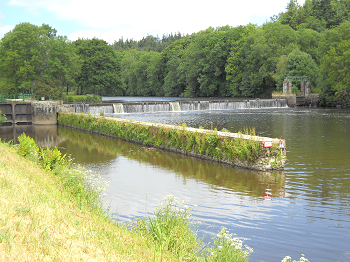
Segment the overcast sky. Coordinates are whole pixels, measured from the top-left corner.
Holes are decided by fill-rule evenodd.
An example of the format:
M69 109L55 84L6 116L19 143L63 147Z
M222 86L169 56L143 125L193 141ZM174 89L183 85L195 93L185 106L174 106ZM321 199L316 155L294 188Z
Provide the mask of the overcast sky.
M179 32L183 34L189 34L203 30L210 26L217 27L226 25L235 26L251 23L260 25L269 20L271 16L285 11L287 4L290 0L203 0L178 0L174 1L154 0L113 0L100 0L96 1L86 0L0 0L0 38L18 24L22 22L28 22L39 26L44 23L49 25L57 30L59 35L66 35L71 41L80 38L90 38L97 37L111 43L121 38L138 40L148 35L161 36L165 34ZM305 0L299 0L299 4L303 4Z

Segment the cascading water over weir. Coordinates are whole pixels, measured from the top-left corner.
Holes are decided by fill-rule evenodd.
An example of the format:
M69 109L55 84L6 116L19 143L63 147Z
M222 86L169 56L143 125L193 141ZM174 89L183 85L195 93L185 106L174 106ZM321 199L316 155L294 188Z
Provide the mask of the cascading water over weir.
M74 112L77 113L82 112L97 115L102 113L107 114L143 113L170 112L177 112L215 110L231 110L242 109L265 108L279 108L288 107L286 99L263 99L259 100L232 101L228 100L220 101L190 101L168 102L146 102L128 103L106 104L86 104L66 105L69 107L74 107Z

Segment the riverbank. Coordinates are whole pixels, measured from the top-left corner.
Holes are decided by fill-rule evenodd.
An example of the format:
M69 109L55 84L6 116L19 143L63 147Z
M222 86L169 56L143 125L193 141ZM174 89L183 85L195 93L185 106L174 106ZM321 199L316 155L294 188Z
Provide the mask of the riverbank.
M59 178L50 171L46 171L29 160L19 156L13 148L4 143L0 143L0 261L106 261L158 261L162 255L164 260L171 260L172 256L159 250L154 243L129 231L124 226L118 226L116 222L110 219L100 208L83 205L66 190L62 189L62 185Z
M32 138L23 135L18 138L20 144L15 147L10 144L0 142L0 261L7 261L162 261L233 261L245 262L252 251L247 245L243 246L243 241L235 238L223 228L218 234L211 245L204 245L197 236L196 225L190 218L192 209L182 203L172 196L165 197L148 219L139 219L129 224L118 225L102 208L100 194L102 180L73 165L70 159L56 149L39 149Z

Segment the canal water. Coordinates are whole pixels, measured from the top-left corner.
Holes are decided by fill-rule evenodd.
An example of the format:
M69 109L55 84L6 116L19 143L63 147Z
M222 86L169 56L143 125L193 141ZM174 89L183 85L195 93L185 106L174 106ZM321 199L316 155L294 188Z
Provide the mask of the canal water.
M350 261L350 109L310 108L280 108L276 109L252 109L225 111L176 112L150 114L126 114L117 116L129 119L172 124L186 123L188 127L225 128L232 132L237 132L244 127L255 128L258 135L286 139L288 161L284 171L262 172L244 170L171 153L61 127L18 126L14 128L5 127L0 129L2 138L13 139L23 131L36 139L39 145L58 146L62 152L71 154L75 161L88 169L101 174L102 178L109 181L105 203L118 220L123 221L146 216L165 196L170 194L194 206L193 217L200 222L199 233L209 235L205 240L210 241L210 235L219 231L220 227L224 226L239 237L246 238L245 243L255 249L250 257L251 261L280 261L286 254L297 260L303 253L311 261ZM272 193L272 197L266 194L266 189Z

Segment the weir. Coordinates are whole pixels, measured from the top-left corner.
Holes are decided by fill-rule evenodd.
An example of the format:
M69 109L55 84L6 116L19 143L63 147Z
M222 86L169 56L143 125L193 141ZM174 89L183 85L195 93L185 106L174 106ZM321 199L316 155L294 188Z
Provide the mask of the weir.
M74 107L70 112L79 113L89 113L95 115L99 115L101 112L105 114L145 113L168 112L178 112L215 110L232 110L243 109L266 108L279 108L288 107L287 100L285 99L264 99L260 100L254 100L234 101L230 100L216 101L190 101L168 102L145 102L129 103L107 104L85 104L65 105L65 107Z

